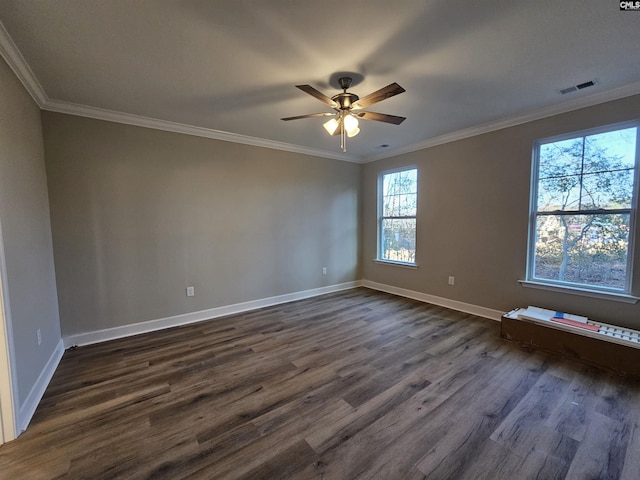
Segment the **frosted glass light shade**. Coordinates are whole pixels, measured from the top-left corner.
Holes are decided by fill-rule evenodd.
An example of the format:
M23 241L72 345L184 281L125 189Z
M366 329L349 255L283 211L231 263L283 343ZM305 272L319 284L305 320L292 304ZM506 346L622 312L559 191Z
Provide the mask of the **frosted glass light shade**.
M323 126L327 131L330 135L333 135L339 126L339 122L334 118L330 119L330 120L323 124Z
M345 130L346 130L349 137L355 136L359 132L358 125L358 121L356 117L350 114L345 116L344 121Z

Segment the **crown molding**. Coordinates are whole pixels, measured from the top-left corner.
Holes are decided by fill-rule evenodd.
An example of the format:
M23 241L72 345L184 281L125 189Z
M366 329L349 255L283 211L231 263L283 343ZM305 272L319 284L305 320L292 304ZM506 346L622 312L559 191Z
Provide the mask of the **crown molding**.
M0 20L0 54L18 78L39 107L42 108L49 100L47 95L28 64L17 47L4 26Z
M67 102L55 100L48 100L41 109L49 111L73 115L160 130L243 144L296 153L357 163L362 163L361 159L354 156L330 152L318 149L238 134L147 117Z
M628 85L582 97L577 98L537 110L524 115L513 117L468 128L429 139L425 141L399 148L379 154L366 157L361 163L368 163L383 159L397 156L471 137L549 117L561 114L638 94L640 94L640 81Z
M67 102L55 100L49 100L17 49L15 50L29 74L26 79L31 78L45 99L42 104L34 97L43 110L80 116L119 123L220 140L278 150L362 164L393 157L510 127L634 95L640 94L640 82L574 99L550 106L519 116L479 125L429 139L424 141L375 155L362 157L338 153L217 130L173 122ZM2 42L0 30L0 46Z

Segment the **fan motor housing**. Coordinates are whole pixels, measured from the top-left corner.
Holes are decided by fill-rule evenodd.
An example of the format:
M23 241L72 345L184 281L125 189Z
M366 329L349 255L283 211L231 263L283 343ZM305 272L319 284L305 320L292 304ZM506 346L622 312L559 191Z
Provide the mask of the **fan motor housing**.
M331 99L339 105L339 110L350 110L355 102L356 103L359 98L357 95L347 92L343 92L332 97Z

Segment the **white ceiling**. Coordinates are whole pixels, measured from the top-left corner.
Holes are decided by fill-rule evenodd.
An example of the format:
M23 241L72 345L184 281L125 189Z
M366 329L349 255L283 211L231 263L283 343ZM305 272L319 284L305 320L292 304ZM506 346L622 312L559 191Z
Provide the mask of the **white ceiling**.
M82 114L273 147L359 161L385 157L441 141L640 92L640 12L622 12L614 0L490 0L469 2L444 0L136 0L0 0L0 51L31 89L44 109ZM283 123L281 117L329 111L329 107L293 86L308 83L330 96L339 92L335 73L344 71L358 73L364 79L349 90L362 96L396 81L408 91L372 106L370 110L408 117L400 126L362 120L361 134L349 141L347 156L340 153L339 138L326 135L320 117ZM597 78L597 86L563 96L557 90Z

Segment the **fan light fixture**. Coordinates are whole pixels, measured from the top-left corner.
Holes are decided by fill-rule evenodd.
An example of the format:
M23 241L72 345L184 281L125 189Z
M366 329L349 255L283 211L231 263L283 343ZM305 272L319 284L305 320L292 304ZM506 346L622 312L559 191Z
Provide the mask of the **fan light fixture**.
M328 131L329 135L333 135L336 131L340 125L340 124L336 118L333 118L323 124L323 127Z
M342 111L333 118L323 124L323 126L330 135L335 135L338 129L344 127L345 133L350 138L354 137L360 133L359 124L358 119L352 114Z
M347 114L343 121L346 132L349 137L353 137L357 135L360 131L358 127L358 121L355 116L351 114Z
M333 117L322 125L330 135L340 135L342 152L346 152L346 137L352 138L360 133L358 117L359 118L398 125L404 121L405 117L372 112L360 111L370 105L404 92L403 88L396 83L391 84L362 98L346 91L352 85L352 77L340 77L339 82L343 92L330 98L320 92L310 85L295 85L301 90L333 108L336 113L317 113L281 118L286 121L315 117Z

